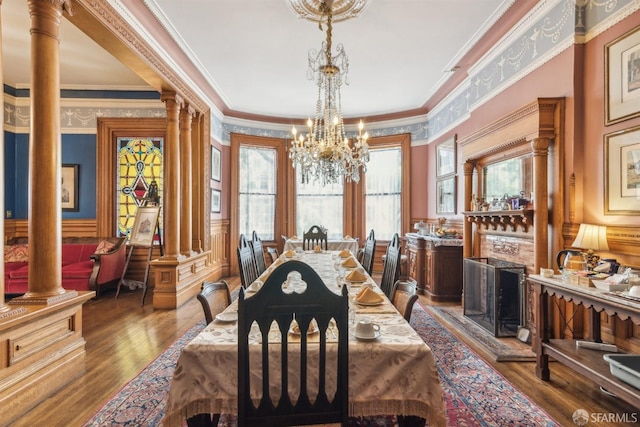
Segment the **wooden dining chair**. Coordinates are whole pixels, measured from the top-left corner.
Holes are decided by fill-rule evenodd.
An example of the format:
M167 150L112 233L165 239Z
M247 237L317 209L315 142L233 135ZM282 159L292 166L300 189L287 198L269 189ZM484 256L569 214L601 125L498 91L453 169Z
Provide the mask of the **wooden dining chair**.
M376 245L375 233L372 228L365 242L362 255L361 264L366 271L371 275L372 273L374 261Z
M216 282L203 282L201 290L197 295L197 298L200 302L202 306L205 318L207 324L211 323L214 319L216 315L223 311L231 304L231 299L229 287L227 282L223 280Z
M267 248L267 253L269 254L271 263L272 265L279 257L279 253L277 249L278 248L268 247Z
M238 302L238 426L282 426L339 423L343 426L349 425L348 319L348 287L343 287L341 296L328 289L315 270L307 264L295 259L279 265L270 275L258 293L245 300L244 288L240 290ZM260 353L261 371L257 373L250 368L249 336L255 322L261 332L261 349L251 354L251 358ZM290 272L298 272L307 286L303 290L284 293L283 286ZM293 339L289 333L294 318L300 331L307 332L313 319L317 324L318 332L310 334L303 333ZM274 336L274 328L279 331L281 344L277 345L268 338ZM255 406L251 394L251 389L258 391L259 404ZM309 374L308 363L312 359L314 364L313 375ZM269 366L271 360L279 360L278 366ZM332 342L328 343L332 336L337 340L337 346ZM336 382L335 386L329 383L329 378ZM289 382L289 378L298 378L295 382Z
M316 246L320 246L324 250L328 250L328 244L327 231L323 226L313 225L308 231L303 233L303 250L313 250Z
M392 290L390 299L392 303L408 323L410 320L413 306L418 298L416 291L416 287L417 283L414 281L405 281L399 280L394 283Z
M259 277L258 276L255 264L254 255L251 245L244 235L241 233L237 249L238 263L240 272L241 284L244 289Z
M259 237L255 229L252 233L251 245L252 247L257 276L260 276L266 269L266 263L262 241Z
M386 251L384 264L380 287L387 297L391 299L391 292L394 284L399 277L400 269L401 248L398 233L395 233L392 239L389 243Z

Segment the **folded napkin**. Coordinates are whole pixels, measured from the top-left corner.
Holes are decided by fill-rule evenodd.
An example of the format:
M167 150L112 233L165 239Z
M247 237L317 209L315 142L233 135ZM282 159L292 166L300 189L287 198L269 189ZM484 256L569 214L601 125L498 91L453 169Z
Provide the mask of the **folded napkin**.
M294 235L288 238L291 240L299 240L299 239L296 235Z
M361 282L366 280L367 278L366 276L357 270L354 270L345 276L346 280L353 282Z
M342 262L342 266L349 268L354 268L358 266L358 264L356 260L352 257L350 257L348 258Z
M284 254L285 257L290 258L294 257L295 256L295 252L291 250L287 250Z
M314 248L314 252L318 253L323 251L322 250L320 246L318 245L317 244Z
M368 287L364 287L356 296L355 300L360 303L371 304L383 302L383 297L376 293L375 291Z
M353 237L349 236L351 235L346 235L345 237L344 235L344 240L354 240Z
M347 249L343 249L339 254L340 257L345 258L350 257L352 255L350 251Z

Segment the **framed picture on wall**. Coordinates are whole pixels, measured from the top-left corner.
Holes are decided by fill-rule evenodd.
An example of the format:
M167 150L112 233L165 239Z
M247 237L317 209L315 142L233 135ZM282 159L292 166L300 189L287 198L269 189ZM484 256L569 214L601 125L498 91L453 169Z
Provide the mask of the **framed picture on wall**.
M640 116L640 25L605 46L605 126Z
M79 164L63 164L61 171L61 203L62 211L79 211Z
M436 214L456 214L456 176L452 176L448 178L438 179L436 183Z
M221 211L221 191L216 189L212 189L211 192L211 212L216 213L220 213Z
M211 178L219 183L221 179L221 151L216 148L217 147L211 146Z
M452 137L440 143L436 147L436 177L443 177L451 174L455 174L456 170L456 137L454 134Z
M608 134L604 136L604 176L605 180L604 191L604 213L618 215L640 215L640 126L629 129Z

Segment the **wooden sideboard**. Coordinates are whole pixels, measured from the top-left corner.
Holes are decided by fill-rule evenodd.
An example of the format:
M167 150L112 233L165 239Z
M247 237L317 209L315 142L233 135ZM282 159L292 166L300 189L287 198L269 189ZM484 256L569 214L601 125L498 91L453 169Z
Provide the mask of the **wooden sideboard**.
M404 235L405 253L408 258L408 276L417 282L417 292L426 296L433 301L445 301L460 302L462 295L463 274L462 239L444 239L422 235L415 233L408 233Z
M553 328L552 309L553 301L563 299L585 307L590 313L589 319L591 335L586 339L601 343L600 326L600 315L603 311L610 316L614 315L623 320L629 319L636 324L640 324L640 302L607 293L596 288L576 285L562 281L558 275L553 278L545 278L539 275L530 275L527 279L533 288L539 302L536 308L536 330L538 335L534 341L534 349L536 353L536 375L543 380L550 380L549 357L569 367L624 400L636 407L640 407L640 390L618 379L611 374L609 365L603 358L605 352L583 348L576 348L576 340L559 338L551 339L551 332Z

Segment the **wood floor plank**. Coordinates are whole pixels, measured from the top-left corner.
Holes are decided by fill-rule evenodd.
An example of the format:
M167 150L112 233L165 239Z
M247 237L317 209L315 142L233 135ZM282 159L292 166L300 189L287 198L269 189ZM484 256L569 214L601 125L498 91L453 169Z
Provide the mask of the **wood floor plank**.
M144 307L140 306L140 290L132 291L123 290L118 299L114 298L116 292L106 292L98 299L85 304L83 312L83 325L86 344L86 371L84 375L26 414L11 426L22 427L41 425L67 427L80 426L87 420L127 383L176 340L203 318L202 309L195 297L176 310L154 310L149 301ZM573 426L572 416L575 410L584 409L591 413L608 413L619 414L632 413L634 409L622 402L601 392L595 384L558 363L551 363L552 380L546 383L534 375L534 362L494 362L489 360L490 364L517 388L564 426ZM232 290L238 287L240 282L238 276L226 278ZM600 422L597 427L613 427L621 424ZM430 304L424 297L419 297L422 303ZM476 346L475 351L482 354Z

